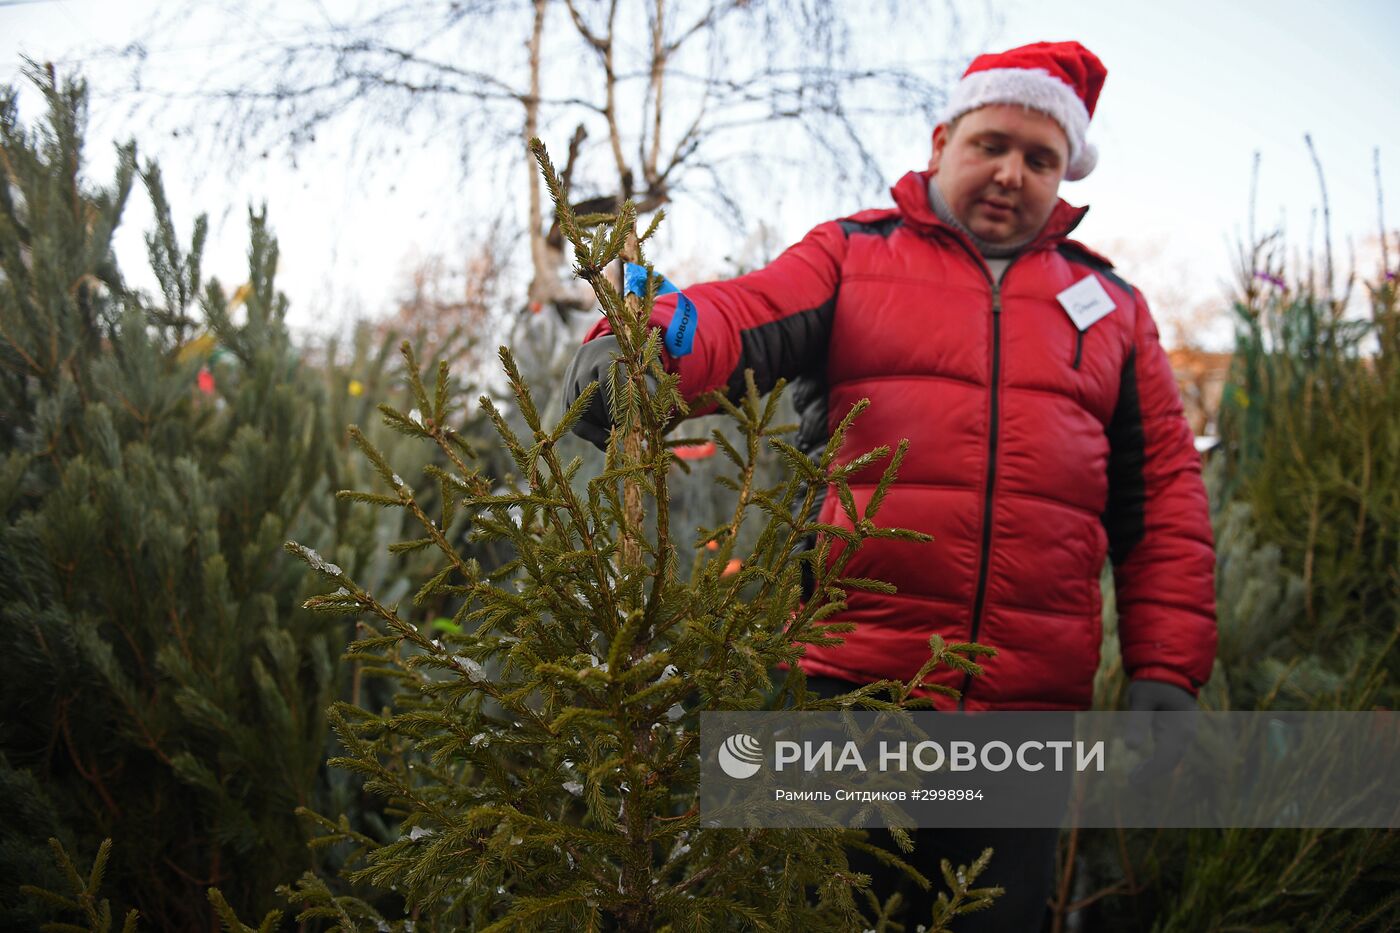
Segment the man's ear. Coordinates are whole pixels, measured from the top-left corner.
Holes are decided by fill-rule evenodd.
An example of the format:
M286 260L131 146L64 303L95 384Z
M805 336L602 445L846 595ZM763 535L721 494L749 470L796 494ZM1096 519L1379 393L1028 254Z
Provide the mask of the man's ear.
M948 127L940 123L935 128L932 135L931 150L931 155L928 166L930 173L937 174L943 152L949 140Z

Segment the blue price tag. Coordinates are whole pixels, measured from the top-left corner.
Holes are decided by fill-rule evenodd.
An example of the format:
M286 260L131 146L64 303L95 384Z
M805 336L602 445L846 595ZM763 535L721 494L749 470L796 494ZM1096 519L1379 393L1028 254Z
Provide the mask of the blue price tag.
M695 328L698 312L694 303L683 294L680 294L676 311L668 326L664 341L667 350L674 357L680 357L692 353Z
M662 281L656 295L679 294L677 308L665 332L664 343L668 352L674 357L685 356L692 352L698 311L694 303L666 278L657 274ZM624 267L624 293L641 296L645 294L647 275L646 269L639 264L627 263Z

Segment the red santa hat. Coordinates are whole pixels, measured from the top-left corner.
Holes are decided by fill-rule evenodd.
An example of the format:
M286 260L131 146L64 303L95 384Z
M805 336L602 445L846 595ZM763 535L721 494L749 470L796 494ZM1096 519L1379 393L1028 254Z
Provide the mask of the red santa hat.
M950 97L940 122L947 123L966 113L991 104L1020 104L1048 114L1064 129L1069 143L1069 160L1065 180L1077 180L1089 175L1097 161L1097 149L1084 138L1107 72L1105 66L1093 53L1076 41L1063 42L1039 42L998 53L983 54L974 59Z

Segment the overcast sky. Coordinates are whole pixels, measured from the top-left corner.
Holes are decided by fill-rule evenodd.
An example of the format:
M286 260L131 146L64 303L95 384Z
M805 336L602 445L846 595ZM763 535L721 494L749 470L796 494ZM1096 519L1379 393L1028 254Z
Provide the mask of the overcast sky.
M996 5L1005 21L991 42L993 50L1039 40L1077 39L1099 54L1110 72L1089 134L1100 150L1100 164L1088 179L1061 187L1063 198L1093 208L1075 236L1107 253L1156 304L1177 309L1215 300L1232 274L1233 242L1246 225L1253 153L1262 153L1257 217L1261 228L1284 222L1291 243L1303 247L1319 199L1317 177L1302 136L1311 133L1326 173L1334 239L1344 253L1347 238L1373 251L1378 225L1372 150L1379 147L1391 229L1400 203L1400 63L1393 46L1400 33L1400 3L1287 0L1132 2L1101 0L1024 0ZM452 152L417 152L394 181L369 183L324 148L293 166L274 162L258 164L230 179L224 167L181 164L183 141L143 137L141 126L121 123L105 95L119 83L110 58L94 51L128 42L155 4L91 0L0 0L0 77L17 82L21 53L83 67L95 84L90 155L96 168L111 165L106 140L134 136L163 162L172 200L187 218L197 209L210 211L214 226L207 266L228 281L241 281L246 240L244 206L266 198L285 256L278 276L292 300L294 323L303 328L335 329L348 314L386 310L413 257L457 246L473 198L454 190ZM801 194L801 184L771 209L777 239L788 243L828 216L888 203L887 192L871 191L849 204ZM262 24L248 22L245 29L211 39L197 22L153 49L153 58L229 53L258 40ZM892 135L879 154L892 184L904 170L925 166L930 127L911 126ZM658 267L694 267L697 244L684 236L701 218L672 210L671 256L651 254ZM126 268L137 267L148 214L136 198L120 246ZM912 23L902 39L917 45L923 24ZM1217 327L1212 343L1222 345L1226 330Z

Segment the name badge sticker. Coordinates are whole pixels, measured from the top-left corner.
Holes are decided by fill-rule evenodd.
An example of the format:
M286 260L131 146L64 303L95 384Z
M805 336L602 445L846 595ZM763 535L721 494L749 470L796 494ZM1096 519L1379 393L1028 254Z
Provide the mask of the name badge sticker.
M1091 274L1055 296L1078 329L1083 332L1094 323L1114 310L1116 305L1096 277Z

